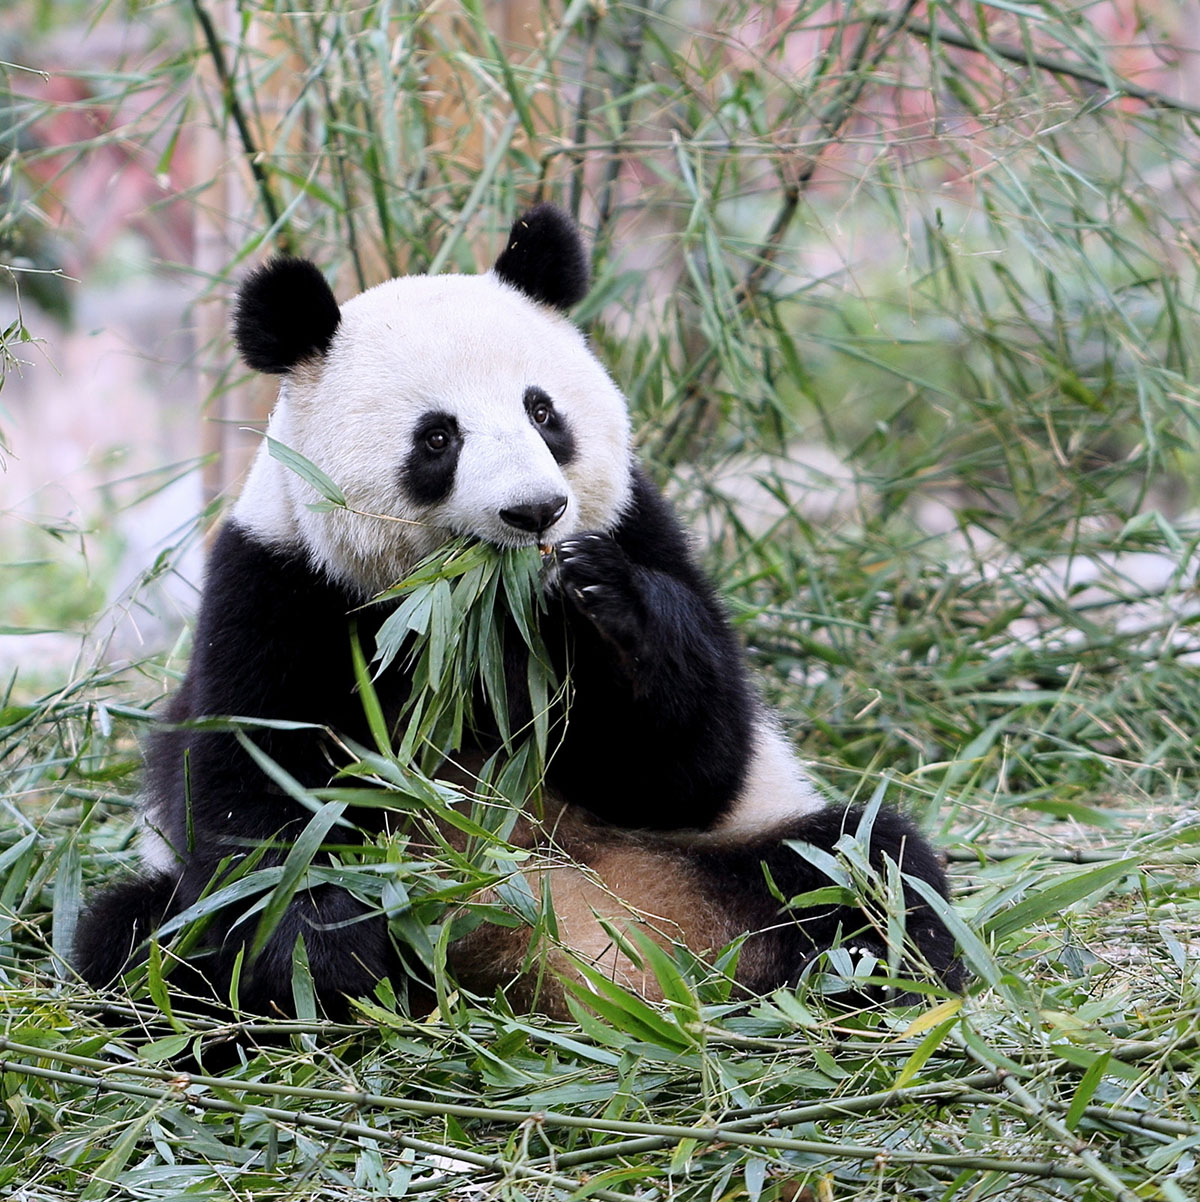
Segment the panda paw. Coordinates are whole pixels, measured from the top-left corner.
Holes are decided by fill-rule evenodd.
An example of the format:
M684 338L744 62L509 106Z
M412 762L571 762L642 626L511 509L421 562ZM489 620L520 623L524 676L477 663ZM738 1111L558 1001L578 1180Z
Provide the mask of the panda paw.
M557 576L556 584L559 594L592 624L602 636L617 647L623 657L635 663L640 659L645 637L645 608L634 575L634 569L624 552L611 537L602 534L586 533L565 540L556 547Z

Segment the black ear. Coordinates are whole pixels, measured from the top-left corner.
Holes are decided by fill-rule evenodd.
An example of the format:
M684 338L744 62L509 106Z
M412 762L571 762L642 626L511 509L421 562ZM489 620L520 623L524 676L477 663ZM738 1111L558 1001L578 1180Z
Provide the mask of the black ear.
M242 358L250 368L273 374L286 374L302 360L326 353L340 322L340 310L329 286L319 269L306 259L277 257L253 271L242 284L237 297L233 323L234 338Z
M550 204L539 204L520 217L513 225L507 245L492 269L496 276L534 300L565 311L585 296L589 285L589 267L587 254L578 228L567 214Z

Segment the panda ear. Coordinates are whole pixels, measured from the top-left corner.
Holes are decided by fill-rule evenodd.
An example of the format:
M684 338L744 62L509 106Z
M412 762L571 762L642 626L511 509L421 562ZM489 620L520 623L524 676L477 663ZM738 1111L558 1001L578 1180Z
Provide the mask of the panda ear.
M506 246L493 268L495 276L537 302L565 311L585 296L589 285L589 266L587 254L579 231L574 222L566 213L550 204L539 204L528 211L514 223Z
M329 286L319 269L308 260L281 256L272 259L252 272L243 283L238 293L233 320L233 335L242 359L252 368L269 374L285 374L304 359L325 354L340 323L340 310Z

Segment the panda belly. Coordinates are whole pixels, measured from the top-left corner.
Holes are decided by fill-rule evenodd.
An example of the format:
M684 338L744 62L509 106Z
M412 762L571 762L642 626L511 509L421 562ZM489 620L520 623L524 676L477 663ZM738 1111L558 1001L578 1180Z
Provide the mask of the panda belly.
M863 810L823 803L768 714L762 714L757 725L756 761L750 765L742 793L720 822L707 830L637 830L614 827L552 793L545 795L541 819L520 816L509 841L534 853L520 871L534 913L552 912L552 924L504 926L483 923L451 945L447 961L455 979L469 991L488 997L500 989L513 1006L568 1020L571 993L589 990L588 969L652 1001L662 1001L662 988L651 970L628 953L645 937L667 950L679 944L701 959L713 960L730 942L740 939L735 996L747 997L796 984L825 950L842 942L919 976L930 970L952 989L962 984L954 943L929 903L909 888L904 895L909 946L892 948L887 920L875 907L841 904L792 908L781 900L826 889L834 882L795 845L811 844L832 857L842 839L860 837ZM881 880L890 862L948 894L938 859L913 824L889 810L874 812L862 849ZM486 890L473 900L489 907L504 903L496 890Z
M841 943L899 965L903 976L932 973L954 990L963 983L953 941L930 905L915 892L905 889L906 946L893 948L887 918L876 907L836 904L790 908L784 900L826 888L833 882L793 844L810 844L832 855L841 838L857 836L864 814L855 808L832 806L785 820L753 836L630 831L606 828L573 807L551 804L544 824L521 824L512 839L536 853L521 869L534 912L551 911L552 924L501 926L484 923L450 945L447 962L458 983L485 998L501 990L513 1006L567 1019L572 986L588 990L588 969L652 1001L662 1001L662 988L650 968L627 954L644 936L666 950L680 944L701 960L713 960L731 942L742 938L733 996L744 998L796 985L826 950ZM938 861L914 827L901 817L883 809L873 815L866 852L876 873L885 877L888 861L946 891ZM487 890L474 900L492 907L502 901L495 890Z
M569 981L587 987L581 964L652 1001L662 1000L661 987L652 972L629 957L611 931L623 932L634 947L640 934L667 950L678 943L700 958L712 958L733 940L777 923L779 906L768 890L760 865L744 849L803 832L803 818L823 805L769 717L763 714L756 729L756 751L741 794L720 823L710 830L637 830L610 826L548 789L539 805L540 817L519 814L507 838L512 845L535 854L520 870L535 913L548 906L553 915L553 938L541 927L483 924L450 945L448 963L456 982L482 997L501 989L513 1006L568 1019ZM783 982L777 940L752 936L742 950L740 977L772 987ZM468 792L483 766L482 755L464 755L437 774ZM784 970L794 978L812 954L811 941L801 939L800 960ZM501 895L491 888L473 898L488 907L502 904ZM456 847L465 843L462 834L447 824L441 834Z
M504 927L485 923L451 944L447 961L455 979L472 992L488 997L500 988L514 1007L569 1019L566 981L586 982L580 964L649 999L662 1000L654 975L628 957L606 927L646 935L665 949L678 942L700 955L717 950L738 934L730 907L706 890L704 881L686 851L660 836L604 828L568 806L556 809L552 802L544 825L514 833L515 842L524 834L536 855L522 867L523 882L538 913L548 906L553 915L554 939L540 926ZM487 890L474 900L492 906L499 900L495 890Z

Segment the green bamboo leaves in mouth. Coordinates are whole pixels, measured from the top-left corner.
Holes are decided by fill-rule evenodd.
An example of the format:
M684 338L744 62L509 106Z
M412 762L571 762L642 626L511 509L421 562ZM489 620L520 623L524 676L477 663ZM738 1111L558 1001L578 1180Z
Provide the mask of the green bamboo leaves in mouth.
M544 609L542 555L537 547L503 548L460 537L421 561L409 576L377 600L399 602L377 632L374 666L376 676L401 656L413 683L393 738L394 754L403 762L414 762L427 771L462 745L474 722L476 701L482 700L491 712L504 750L515 755L531 737L530 767L540 776L547 752L550 703L556 687L553 671L537 626ZM513 729L505 655L505 632L523 643L528 665L526 676L531 722L523 729Z

